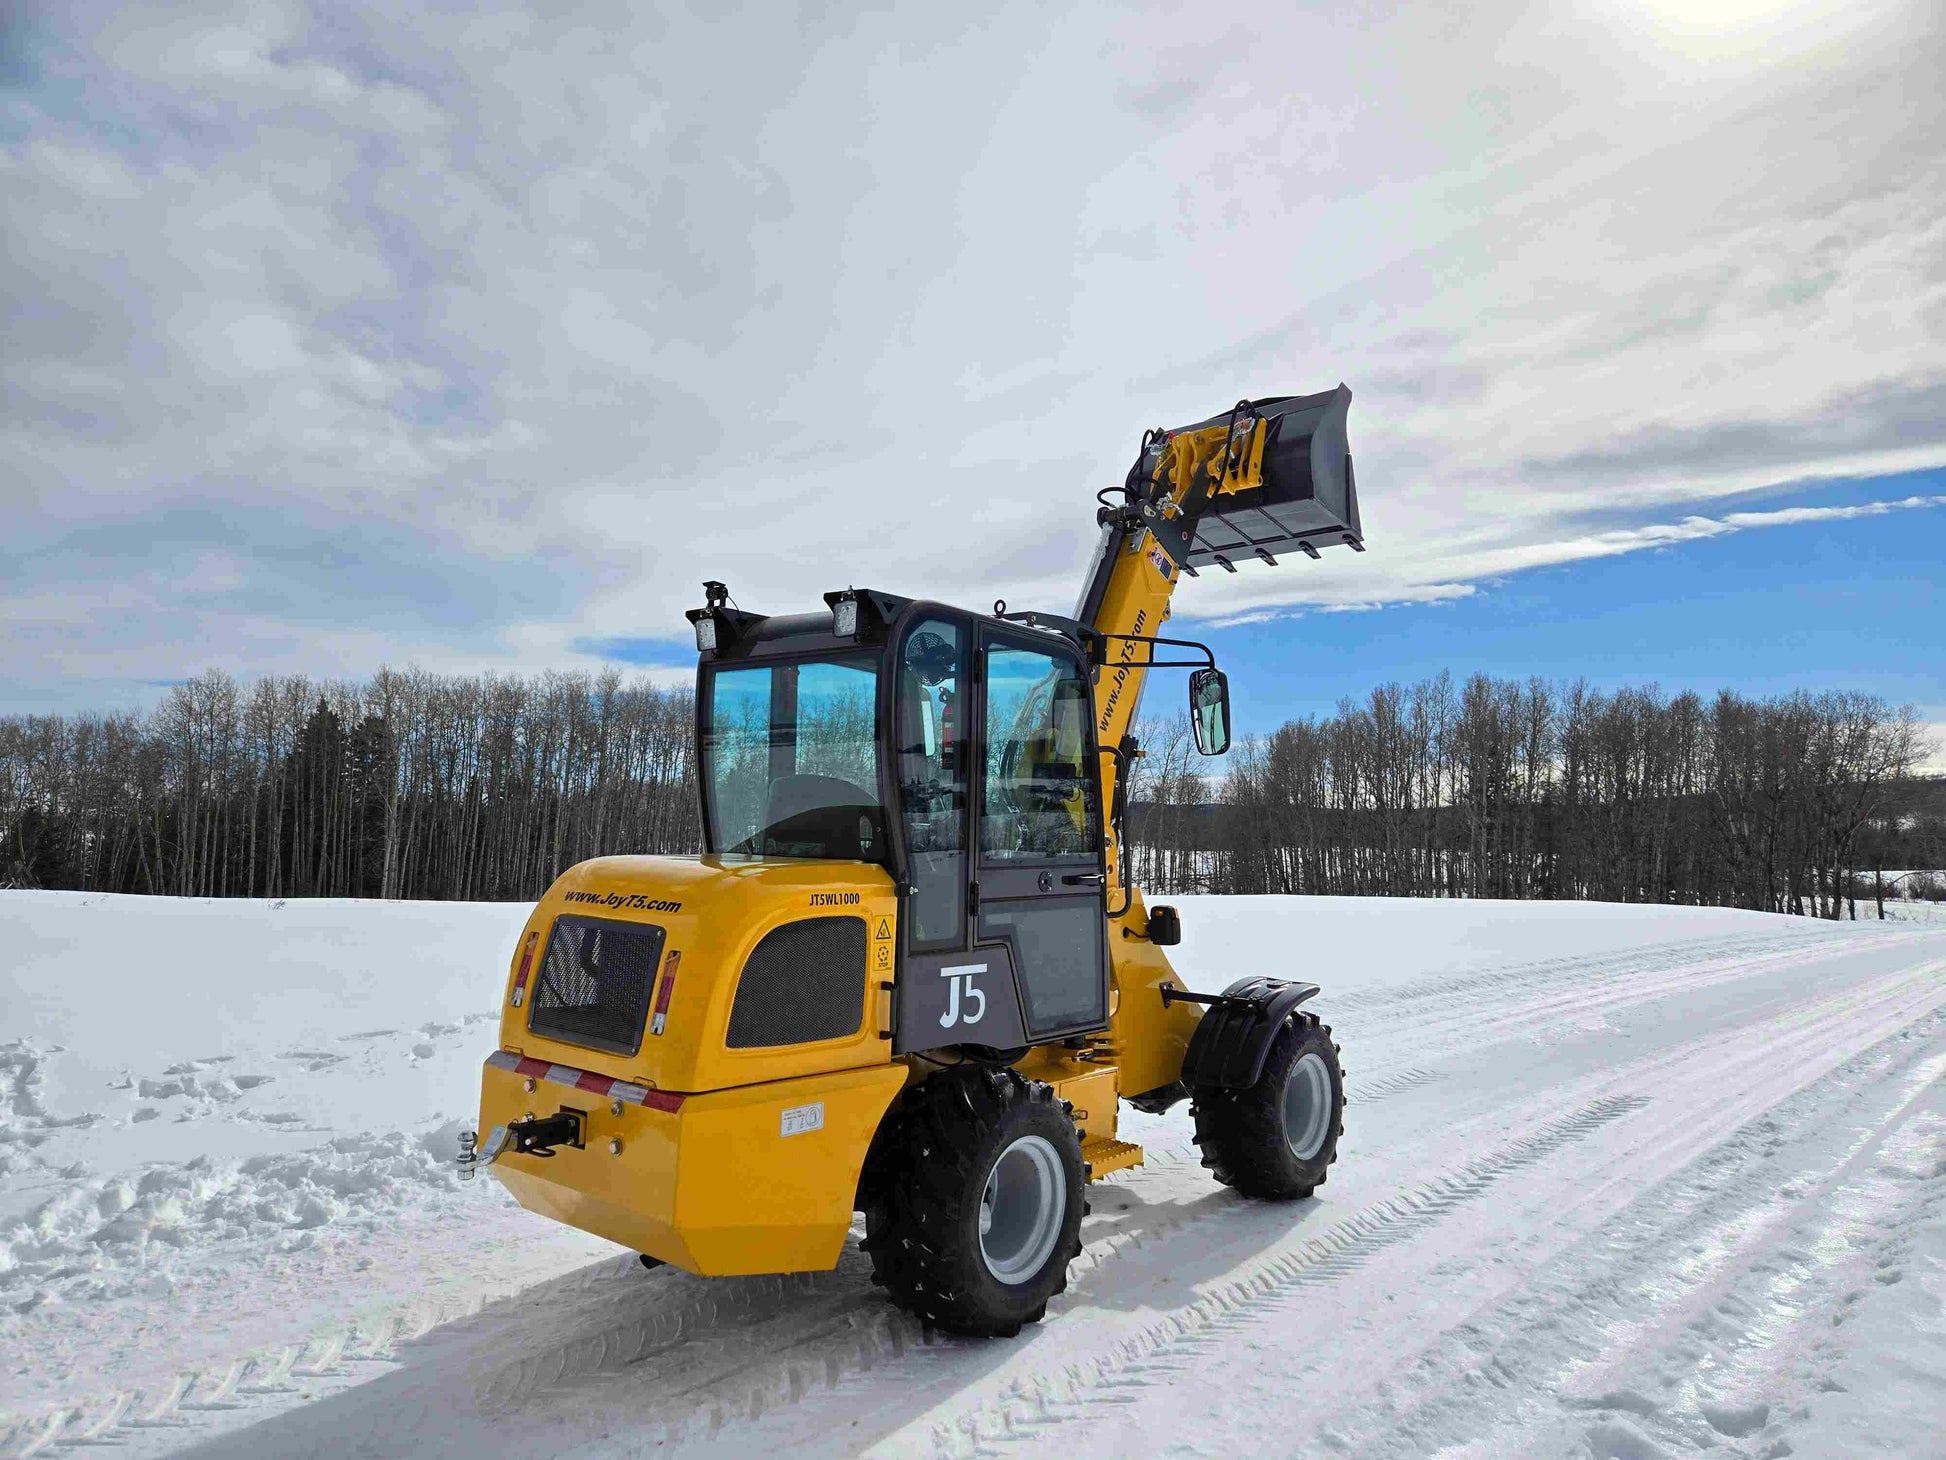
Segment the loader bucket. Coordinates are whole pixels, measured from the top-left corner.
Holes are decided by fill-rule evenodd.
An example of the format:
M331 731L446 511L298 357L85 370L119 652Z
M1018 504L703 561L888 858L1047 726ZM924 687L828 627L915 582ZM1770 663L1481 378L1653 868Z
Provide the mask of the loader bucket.
M1249 403L1266 425L1261 486L1215 496L1194 522L1185 554L1178 560L1191 569L1255 558L1273 562L1277 553L1298 548L1315 557L1318 547L1341 544L1364 550L1346 425L1352 392L1342 384L1332 391L1306 396L1269 398ZM1225 416L1183 430L1225 424Z

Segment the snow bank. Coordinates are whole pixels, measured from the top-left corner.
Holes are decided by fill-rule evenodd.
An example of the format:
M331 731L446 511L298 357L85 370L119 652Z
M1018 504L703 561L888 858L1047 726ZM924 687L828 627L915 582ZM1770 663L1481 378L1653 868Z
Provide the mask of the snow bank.
M251 1276L267 1254L286 1262L307 1251L356 1271L359 1247L406 1216L446 1207L505 1206L493 1182L461 1190L450 1159L477 1100L479 1060L490 1045L504 967L529 905L164 899L83 894L0 892L0 1009L0 1338L54 1364L83 1364L85 1349L119 1329L153 1330L155 1299L207 1306L218 1322L236 1321L235 1300L272 1307L281 1299ZM0 1374L0 1406L45 1398L21 1389L41 1372L29 1363Z

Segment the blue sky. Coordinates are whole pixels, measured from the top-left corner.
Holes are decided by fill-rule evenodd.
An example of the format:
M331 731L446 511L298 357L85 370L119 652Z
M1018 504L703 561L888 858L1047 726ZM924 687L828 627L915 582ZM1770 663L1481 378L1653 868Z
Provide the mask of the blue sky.
M1440 668L1763 689L1855 684L1946 718L1936 667L1939 506L1946 455L1946 12L1933 0L1516 0L1508 6L1181 4L949 7L422 6L390 0L79 0L10 9L0 41L0 509L0 713L127 707L203 670L358 678L385 664L458 672L687 664L685 609L705 577L726 579L746 607L795 610L849 581L965 602L1069 603L1093 542L1093 491L1121 479L1144 427L1200 420L1238 399L1348 385L1369 553L1186 585L1175 625L1214 634L1235 666L1246 727Z
M1456 601L1352 613L1326 613L1211 630L1207 636L1232 674L1234 706L1242 729L1260 729L1296 716L1330 713L1343 695L1355 698L1387 679L1408 682L1446 671L1514 678L1586 679L1599 688L1656 683L1671 692L1731 688L1752 696L1837 689L1875 693L1946 725L1946 506L1909 512L1752 531L1528 572L1481 584L1475 595ZM1761 507L1834 506L1946 493L1946 470L1795 489L1764 498Z

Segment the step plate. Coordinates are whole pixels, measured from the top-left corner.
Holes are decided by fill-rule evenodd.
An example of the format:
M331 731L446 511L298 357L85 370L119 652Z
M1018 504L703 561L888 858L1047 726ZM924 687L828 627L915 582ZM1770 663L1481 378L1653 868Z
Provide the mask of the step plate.
M1136 1144L1115 1140L1088 1140L1082 1144L1082 1158L1090 1167L1089 1180L1098 1179L1113 1172L1141 1165L1145 1159L1143 1149Z

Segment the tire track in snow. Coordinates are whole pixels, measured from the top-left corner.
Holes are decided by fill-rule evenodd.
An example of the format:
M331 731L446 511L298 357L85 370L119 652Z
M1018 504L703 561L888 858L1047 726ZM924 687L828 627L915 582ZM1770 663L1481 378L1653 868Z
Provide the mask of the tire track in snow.
M1842 1324L1845 1265L1813 1263L1805 1254L1835 1245L1850 1250L1850 1268L1863 1268L1900 1235L1903 1222L1866 1219L1831 1199L1874 1174L1860 1163L1884 1146L1946 1069L1946 1055L1925 1053L1946 1034L1946 1014L1936 1013L1880 1041L1723 1137L1706 1155L1642 1191L1630 1205L1547 1263L1535 1279L1443 1335L1412 1375L1421 1396L1400 1404L1395 1393L1353 1408L1337 1422L1364 1454L1407 1455L1467 1443L1471 1453L1520 1454L1575 1446L1583 1428L1651 1426L1657 1433L1645 1443L1691 1454L1725 1441L1704 1414L1703 1373L1722 1405L1754 1397L1752 1357L1781 1347L1784 1336L1743 1293L1750 1288L1787 1290L1790 1325ZM1909 1208L1936 1197L1943 1165L1928 1184L1910 1181L1897 1195ZM1644 1393L1643 1372L1665 1374L1676 1392L1666 1401ZM1797 1361L1829 1367L1815 1346ZM1808 1372L1795 1389L1813 1388Z
M1786 1011L1755 1025L1700 1039L1612 1070L1610 1084L1657 1091L1658 1116L1604 1144L1602 1163L1575 1186L1575 1202L1601 1206L1603 1190L1630 1185L1620 1210L1640 1197L1638 1178L1666 1156L1665 1178L1708 1166L1715 1151L1745 1130L1766 1128L1776 1110L1789 1106L1804 1090L1843 1082L1946 1028L1944 965L1931 962ZM1280 1372L1279 1382L1301 1389L1321 1385L1340 1397L1369 1388L1367 1373L1322 1373L1341 1356L1328 1352L1299 1372ZM1419 1429L1403 1428L1396 1451L1374 1452L1416 1457L1438 1447ZM1401 1361L1387 1371L1382 1394L1416 1386L1420 1365ZM1488 1406L1510 1402L1490 1364L1477 1376ZM1508 1328L1517 1335L1544 1331L1545 1308ZM1206 1385L1221 1385L1227 1372L1219 1360L1213 1368L1198 1366ZM960 1441L960 1449L999 1441L996 1427ZM1468 1378L1441 1387L1436 1397L1459 1403ZM1102 1453L1099 1435L1122 1433L1099 1425L1074 1433L1098 1437L1088 1452ZM1041 1391L1031 1374L1009 1386L1016 1395ZM1407 1353L1421 1348L1426 1338L1402 1332L1397 1341ZM1536 1454L1562 1453L1579 1443L1572 1438ZM1121 1385L1124 1402L1141 1397L1134 1382ZM1716 1185L1706 1174L1696 1187L1707 1198ZM1186 1362L1197 1356L1194 1342L1178 1346ZM895 1452L910 1453L915 1438L908 1432ZM1571 1239L1575 1244L1599 1240L1584 1230ZM1490 1447L1467 1454L1497 1455L1511 1452ZM1531 1296L1518 1288L1508 1301L1516 1304ZM1792 1083L1792 1068L1806 1071L1803 1083ZM1210 1344L1222 1354L1235 1355L1237 1348ZM1528 1192L1530 1206L1548 1194ZM1251 1319L1273 1311L1259 1304ZM1425 1260L1440 1256L1436 1243ZM1113 1413L1097 1409L1097 1421Z
M1675 940L1600 953L1557 957L1485 969L1459 970L1452 975L1433 975L1403 983L1367 989L1354 989L1330 998L1334 1010L1354 1011L1418 1003L1448 1004L1458 997L1614 970L1633 973L1730 961L1743 966L1773 954L1807 951L1827 957L1834 941L1845 940L1848 946L1861 947L1880 938L1903 941L1912 934L1889 929L1870 939L1855 933L1832 933L1797 929L1786 935L1733 935L1701 940Z
M1391 1244L1413 1237L1417 1225L1436 1220L1488 1190L1495 1182L1649 1103L1646 1096L1607 1097L1574 1114L1548 1123L1445 1177L1376 1204L1279 1258L1263 1260L1247 1274L1176 1315L1187 1327L1167 1323L1152 1330L1153 1349L1232 1320L1243 1301L1260 1301L1308 1283L1332 1281L1357 1268ZM993 1344L937 1335L867 1290L839 1322L804 1336L784 1351L741 1366L730 1383L708 1384L657 1405L653 1442L645 1440L643 1449L718 1439L730 1425L757 1421L822 1391L839 1393L861 1381L875 1382L879 1367L906 1361L927 1350L987 1352ZM1223 1219L1228 1205L1131 1233L1119 1232L1086 1248L1074 1271L1083 1275L1111 1267L1113 1259L1160 1240L1177 1238L1189 1227ZM1095 1363L1106 1367L1095 1379L1112 1387L1112 1369L1128 1360L1126 1342ZM595 1376L591 1365L577 1373L571 1361L555 1381L563 1385ZM718 1359L736 1360L735 1338L710 1340ZM1071 1293L1049 1305L1055 1313L1079 1300ZM1085 1365L1073 1365L1078 1390L1087 1383Z
M1441 1072L1431 1069L1414 1067L1393 1075L1354 1085L1347 1085L1346 1094L1348 1105L1367 1106L1440 1078Z
M356 1364L392 1365L401 1346L421 1339L434 1330L475 1316L495 1303L518 1296L528 1285L514 1283L447 1294L416 1296L349 1327L330 1326L295 1344L283 1344L223 1363L180 1370L158 1395L137 1387L58 1406L0 1429L0 1457L26 1457L77 1444L112 1444L144 1454L163 1453L191 1442L190 1430L207 1433L220 1415L261 1407L266 1415L288 1409L291 1396L313 1403L292 1378L352 1381ZM563 1287L586 1287L590 1270L614 1271L619 1264L611 1260L559 1281ZM180 1431L166 1446L143 1443L145 1431ZM326 1395L347 1386L326 1384Z
M1902 930L1867 934L1795 933L1787 937L1736 938L1700 944L1672 943L1621 953L1538 961L1444 981L1433 978L1387 990L1355 991L1329 1001L1333 1019L1339 1020L1339 1033L1366 1047L1405 1043L1420 1057L1459 1047L1561 1030L1571 1020L1649 1004L1666 996L1771 974L1792 966L1914 941L1925 936ZM1473 995L1497 995L1500 1002L1479 1002Z
M1411 1240L1455 1209L1482 1196L1500 1180L1651 1104L1649 1096L1607 1096L1518 1138L1444 1176L1389 1197L1295 1247L1251 1264L1243 1275L1116 1344L1111 1351L1032 1378L1017 1379L993 1399L935 1427L932 1437L934 1454L954 1457L985 1453L992 1442L1034 1442L1048 1426L1083 1417L1090 1405L1123 1403L1127 1387L1152 1388L1152 1373L1177 1369L1171 1361L1179 1350L1218 1336L1224 1328L1255 1317L1267 1306L1297 1294L1305 1287L1339 1280L1398 1242Z

